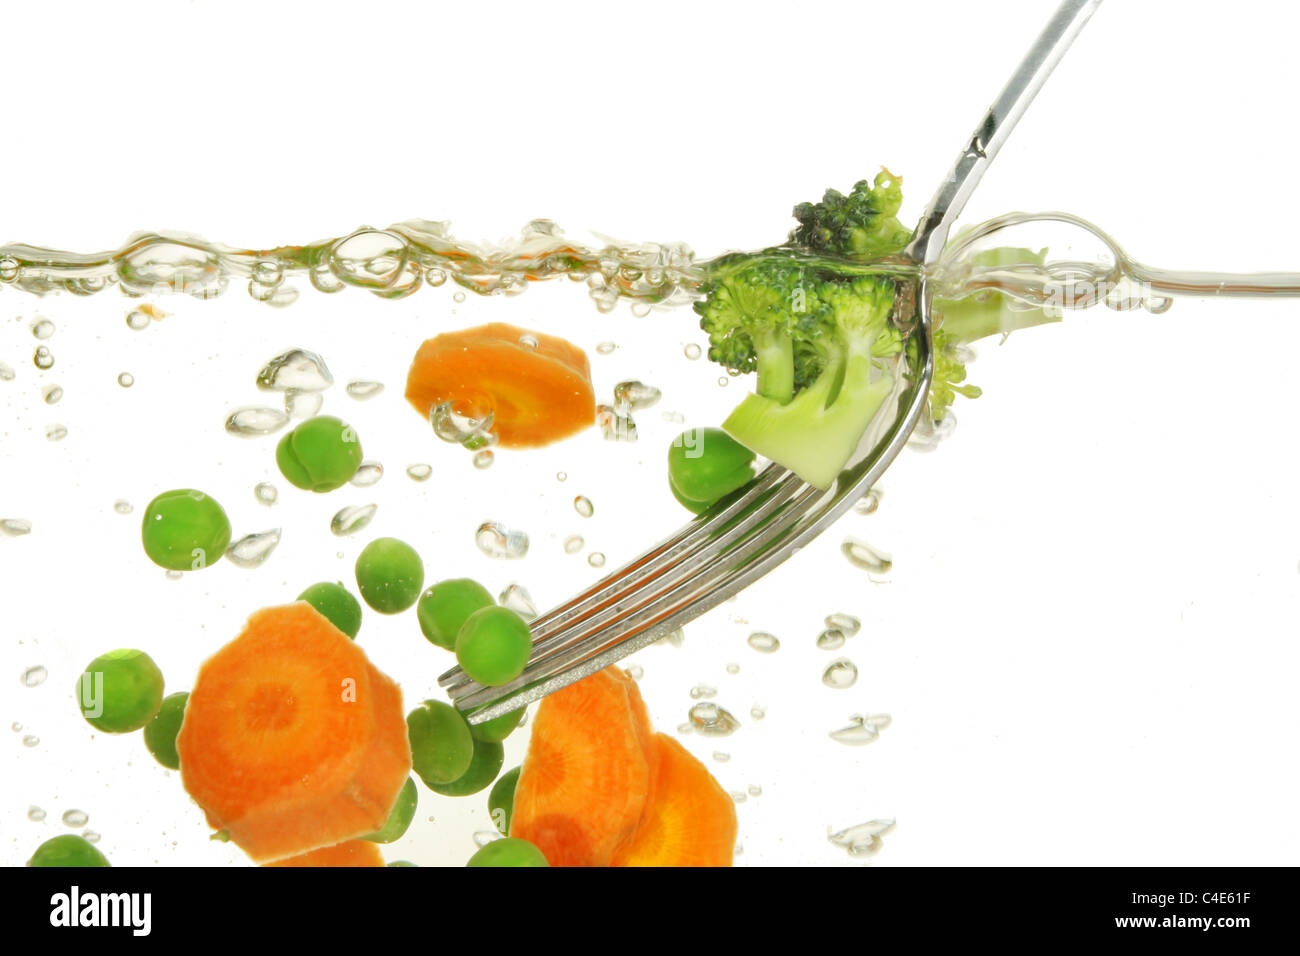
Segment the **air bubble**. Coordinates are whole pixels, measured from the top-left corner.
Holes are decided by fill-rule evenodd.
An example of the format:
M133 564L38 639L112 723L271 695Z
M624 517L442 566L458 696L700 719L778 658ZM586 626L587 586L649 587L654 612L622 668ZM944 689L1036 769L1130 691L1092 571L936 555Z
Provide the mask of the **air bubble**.
M688 712L688 717L694 731L706 736L729 736L741 727L739 721L725 709L718 705L709 701L703 701L692 706Z
M845 658L838 658L826 667L821 680L826 686L836 689L846 689L853 686L858 678L858 669L851 661Z
M845 636L843 632L837 628L827 628L821 632L816 641L817 647L822 650L834 650L843 646L845 642Z
M304 419L311 418L319 412L323 404L323 395L316 391L306 391L295 389L289 389L284 392L285 404L285 412L293 419Z
M355 380L348 383L346 387L346 393L351 397L358 400L368 400L380 394L385 389L383 383L377 381L363 380Z
M289 422L289 414L285 411L268 407L245 407L233 411L226 420L225 429L231 435L248 438L268 435L284 427Z
M331 520L330 529L333 534L340 537L354 534L369 525L377 511L377 504L344 507L335 514Z
M313 352L301 349L293 349L270 359L259 372L256 379L257 386L262 390L285 391L292 389L300 391L321 391L333 385L333 378L321 357Z
M860 746L868 744L876 740L880 732L889 726L892 721L890 715L882 714L872 715L854 714L849 719L849 725L828 733L831 739L850 746Z
M281 541L281 529L276 529L247 535L230 544L225 556L238 567L246 569L256 568L265 562Z
M373 461L363 461L348 483L356 487L367 487L372 486L382 479L384 473L384 469L381 463Z
M499 594L498 603L502 606L508 608L518 614L526 621L530 621L538 617L538 612L529 592L523 587L516 583L511 583Z
M634 380L617 383L614 389L614 409L617 414L626 416L633 411L648 409L658 403L661 398L661 391L657 388Z
M475 541L480 551L490 557L502 559L520 559L526 555L529 547L529 539L527 534L521 531L511 530L496 522L485 522L477 529Z
M874 513L878 510L883 492L879 487L873 487L864 494L853 506L853 510L856 514L863 515L869 515Z
M826 627L839 630L847 637L852 637L857 634L861 626L860 620L854 616L842 613L832 613L825 618Z
M892 567L892 557L887 553L874 548L863 541L848 536L841 545L841 551L850 563L857 567L874 574L884 574L890 571Z

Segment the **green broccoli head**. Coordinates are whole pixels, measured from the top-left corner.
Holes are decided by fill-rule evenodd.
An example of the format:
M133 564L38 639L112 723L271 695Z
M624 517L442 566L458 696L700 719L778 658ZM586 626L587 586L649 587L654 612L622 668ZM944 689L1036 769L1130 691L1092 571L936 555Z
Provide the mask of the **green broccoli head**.
M873 259L901 254L911 238L911 231L896 218L902 201L901 179L883 168L873 182L859 181L847 197L834 189L827 190L820 203L800 203L792 212L800 224L789 236L790 245L810 251L852 259Z
M758 371L760 393L779 401L788 401L799 386L795 369L807 363L796 359L797 343L815 333L817 322L811 317L818 309L806 264L785 253L731 256L715 265L703 289L705 297L694 305L710 342L709 359L736 373Z

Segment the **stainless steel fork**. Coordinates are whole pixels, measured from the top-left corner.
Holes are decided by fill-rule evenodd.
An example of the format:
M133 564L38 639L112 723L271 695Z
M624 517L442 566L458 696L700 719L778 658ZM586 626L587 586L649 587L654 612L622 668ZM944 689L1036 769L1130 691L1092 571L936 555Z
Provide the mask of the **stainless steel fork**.
M668 538L565 603L532 621L533 650L525 671L512 682L494 687L477 684L457 667L438 680L472 725L520 708L659 640L743 589L796 552L845 513L877 481L905 445L925 406L933 371L927 267L938 259L954 220L1021 115L1101 0L1064 0L981 121L928 206L904 255L911 268L901 271L894 321L915 347L904 350L903 367L884 426L869 431L832 488L824 491L808 485L784 468L770 464L749 485L713 506Z

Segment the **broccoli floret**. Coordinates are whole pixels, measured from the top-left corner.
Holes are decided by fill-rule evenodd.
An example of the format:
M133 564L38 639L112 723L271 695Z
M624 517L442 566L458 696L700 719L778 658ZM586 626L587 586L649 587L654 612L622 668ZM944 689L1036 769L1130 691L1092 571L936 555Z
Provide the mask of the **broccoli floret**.
M788 402L796 391L815 379L819 369L817 349L808 339L821 333L810 311L808 269L800 260L784 253L737 255L718 261L704 287L706 297L694 306L710 339L709 358L735 373L758 372L757 393L778 402Z
M896 355L901 349L901 339L890 323L894 299L894 281L877 275L852 278L825 277L810 283L806 293L813 304L803 326L810 351L817 354L821 373L787 403L756 393L747 396L722 425L725 431L746 447L792 470L810 485L829 488L849 460L879 408L893 391L895 378L891 363L880 359Z
M833 189L827 190L821 203L802 203L795 207L794 214L800 225L790 234L789 244L809 251L853 259L873 259L899 255L911 239L911 231L896 218L902 201L901 179L883 168L872 183L862 179L847 196Z
M894 391L897 360L904 345L891 321L897 281L884 274L865 274L858 262L900 255L910 240L910 231L896 218L901 201L900 178L883 169L873 182L860 181L848 196L830 189L818 204L802 204L794 210L799 223L786 246L750 254L736 254L714 261L695 308L710 339L709 358L736 373L758 372L756 394L748 395L723 424L724 430L748 449L790 469L813 486L829 488L853 455L879 409ZM935 421L941 420L958 394L975 398L981 390L966 383L964 344L986 336L1055 320L1043 310L1011 311L1004 296L992 293L955 300L934 299L935 372L929 395L929 412ZM994 249L971 258L972 267L994 269L1042 263L1043 253L1014 249Z

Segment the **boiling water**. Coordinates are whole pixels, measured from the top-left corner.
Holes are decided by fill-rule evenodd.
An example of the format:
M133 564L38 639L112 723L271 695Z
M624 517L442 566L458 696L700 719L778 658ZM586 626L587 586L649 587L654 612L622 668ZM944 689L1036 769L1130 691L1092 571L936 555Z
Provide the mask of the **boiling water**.
M139 234L115 252L80 254L16 245L0 247L0 285L31 295L0 295L20 316L0 327L0 389L7 411L0 448L1 659L12 675L4 700L13 731L3 831L12 834L6 861L21 864L35 846L87 814L114 864L247 862L231 846L214 842L174 776L155 764L136 736L90 734L72 699L74 678L92 657L115 646L138 646L159 661L171 691L188 689L199 662L235 634L255 607L289 601L315 580L351 580L352 561L371 536L395 535L418 547L428 579L474 576L514 606L547 610L686 520L663 488L662 452L681 427L719 422L740 396L701 356L702 338L688 310L709 267L683 244L574 243L549 221L532 222L516 240L486 247L458 241L443 224L418 221L298 246L248 251L175 235ZM865 713L884 727L914 622L917 592L908 586L908 534L890 521L920 510L902 485L882 505L851 515L763 583L627 662L641 680L657 730L677 733L738 801L744 862L862 863L826 839L866 820L900 820L870 839L872 865L886 864L916 805L899 754L918 718L898 719L872 746L845 746L846 725ZM443 442L401 400L403 374L416 344L441 330L498 320L564 335L588 350L599 401L636 419L635 440L607 441L596 429L549 449L497 455L490 468L475 468L473 454ZM950 298L1001 292L1022 309L1143 308L1160 313L1175 295L1296 294L1294 277L1237 278L1154 271L1128 258L1103 233L1071 217L1017 214L957 237L932 274L939 295ZM355 424L373 465L366 482L321 497L302 494L284 482L273 464L274 441L302 410L295 401L249 434L226 430L235 409L267 398L255 381L266 361L294 347L316 351L334 372L321 409ZM191 486L212 492L231 515L238 551L210 569L169 578L142 557L137 519L144 504L162 489ZM456 801L422 791L414 825L385 858L460 864L474 850L474 834L492 831L484 794ZM436 678L452 661L417 635L409 614L384 619L367 611L359 639L380 668L400 680L407 703L438 694ZM710 726L697 726L693 688L717 691L709 703L729 718L724 762ZM1046 255L990 267L976 253L991 245L1047 249ZM564 289L536 290L506 308L496 300L561 277L583 285L596 313ZM831 618L864 620L863 633L823 642ZM526 730L507 741L507 768L522 760ZM604 317L626 301L633 318ZM870 785L821 786L819 782L870 780ZM797 586L797 604L780 595Z

